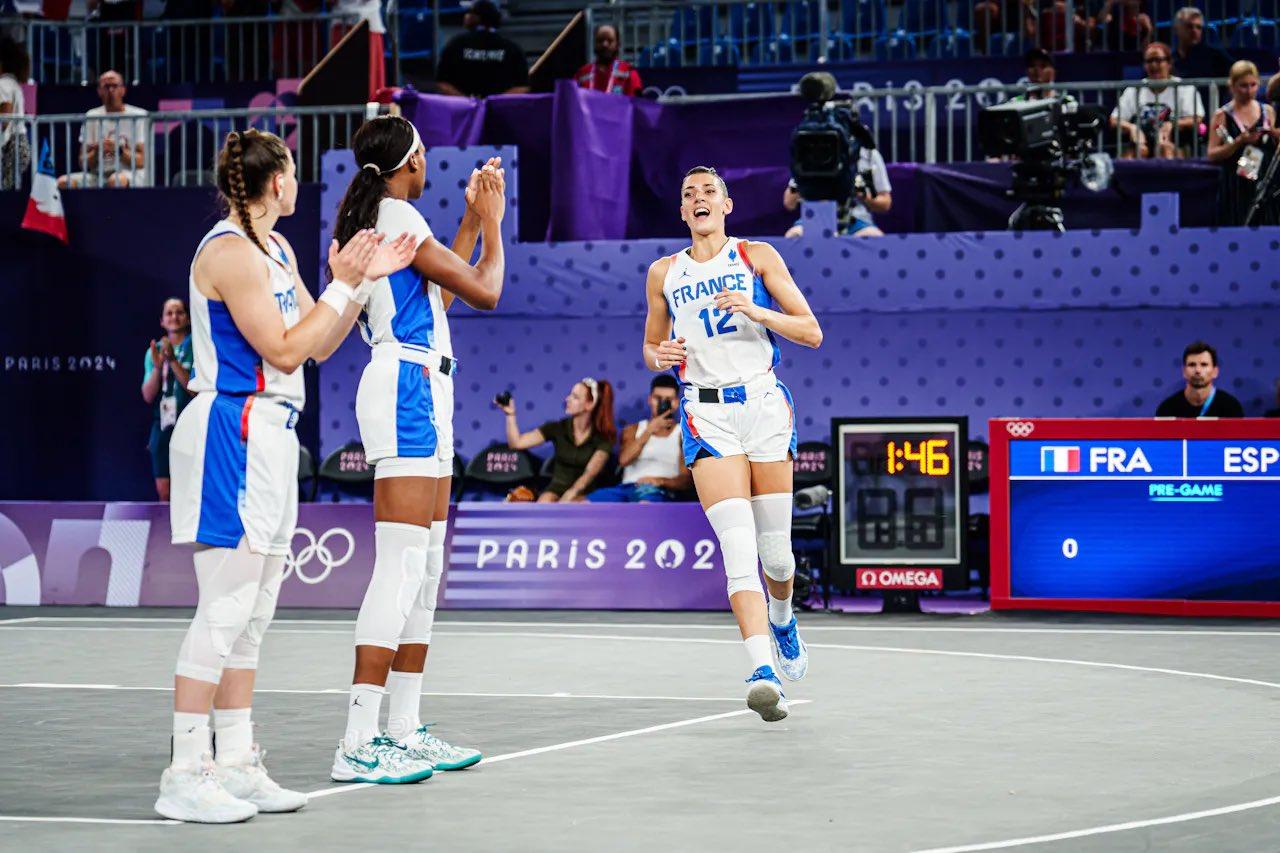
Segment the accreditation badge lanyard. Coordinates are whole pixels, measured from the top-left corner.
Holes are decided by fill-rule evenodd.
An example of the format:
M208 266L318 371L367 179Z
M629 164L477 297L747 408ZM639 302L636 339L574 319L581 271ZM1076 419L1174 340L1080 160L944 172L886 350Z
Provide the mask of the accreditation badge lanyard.
M606 81L604 88L599 91L608 93L613 87L613 81L619 76L621 67L621 60L615 60L611 66L610 73ZM590 85L590 89L594 90L595 73L593 69Z
M168 430L176 424L177 416L177 402L175 394L171 393L174 380L167 360L161 365L162 375L162 386L159 407L160 430Z
M1213 401L1216 394L1216 388L1211 391L1211 392L1202 405L1197 416L1198 417L1204 417L1212 404Z

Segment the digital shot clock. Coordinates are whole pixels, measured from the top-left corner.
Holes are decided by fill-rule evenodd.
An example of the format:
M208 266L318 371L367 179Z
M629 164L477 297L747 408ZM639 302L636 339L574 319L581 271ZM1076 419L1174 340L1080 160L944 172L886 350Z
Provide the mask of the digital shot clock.
M865 589L941 589L967 586L966 543L967 517L967 419L962 417L940 418L841 418L832 420L832 447L835 454L835 509L837 515L832 544L837 586Z

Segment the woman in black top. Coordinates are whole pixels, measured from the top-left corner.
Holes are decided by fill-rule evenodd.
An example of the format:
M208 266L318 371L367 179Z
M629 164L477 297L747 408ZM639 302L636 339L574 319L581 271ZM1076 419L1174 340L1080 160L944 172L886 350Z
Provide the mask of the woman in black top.
M1274 176L1265 190L1269 199L1261 205L1250 223L1245 222L1258 190L1267 179L1280 137L1273 108L1262 104L1256 98L1259 81L1258 69L1252 62L1241 60L1232 65L1229 80L1232 102L1218 110L1210 125L1208 159L1222 166L1219 195L1219 225L1280 225L1280 207L1275 198L1280 189L1280 175Z
M554 447L552 480L539 497L538 502L575 502L583 500L607 461L617 436L613 410L613 392L609 381L584 378L573 386L565 401L565 418L547 422L530 432L521 433L517 424L514 399L508 399L505 404L495 401L506 415L506 434L508 445L517 450L530 448L550 440Z

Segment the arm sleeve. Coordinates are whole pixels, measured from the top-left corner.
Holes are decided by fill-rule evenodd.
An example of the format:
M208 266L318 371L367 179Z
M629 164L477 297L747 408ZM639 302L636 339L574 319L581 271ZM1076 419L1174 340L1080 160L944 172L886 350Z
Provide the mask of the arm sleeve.
M1132 88L1128 88L1123 91L1116 106L1113 110L1112 117L1120 121L1132 121L1136 112L1136 91Z
M873 149L871 152L873 184L877 193L888 193L892 192L892 187L888 176L887 169L883 158L878 150Z
M1233 396L1227 396L1223 401L1219 415L1221 417L1228 417L1243 418L1245 415L1242 404L1239 400Z
M593 441L593 450L602 450L608 454L612 454L613 448L613 442L610 441L602 435L596 434Z
M562 421L554 420L556 421L548 421L544 423L537 428L546 440L550 441L555 445L561 437Z
M637 70L633 68L630 73L626 94L632 96L636 96L640 94L643 88L642 82Z
M150 354L150 348L148 347L144 354L144 367L143 382L145 383L149 378L154 369Z
M1193 100L1194 104L1194 112L1190 114L1204 118L1206 115L1206 111L1199 91L1193 87L1189 87L1192 95L1188 100Z
M410 232L415 237L415 246L420 246L424 241L432 236L432 231L419 211L406 201L398 199L391 199L382 205L378 217L378 227L385 237L393 239L403 232Z

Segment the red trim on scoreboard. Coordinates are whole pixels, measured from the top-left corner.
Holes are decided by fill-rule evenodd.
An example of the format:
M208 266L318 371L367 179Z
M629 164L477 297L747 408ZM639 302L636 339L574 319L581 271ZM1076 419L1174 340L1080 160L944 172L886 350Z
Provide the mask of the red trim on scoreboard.
M944 586L944 572L942 568L864 567L855 569L855 580L857 589L899 589L922 590L942 590Z

